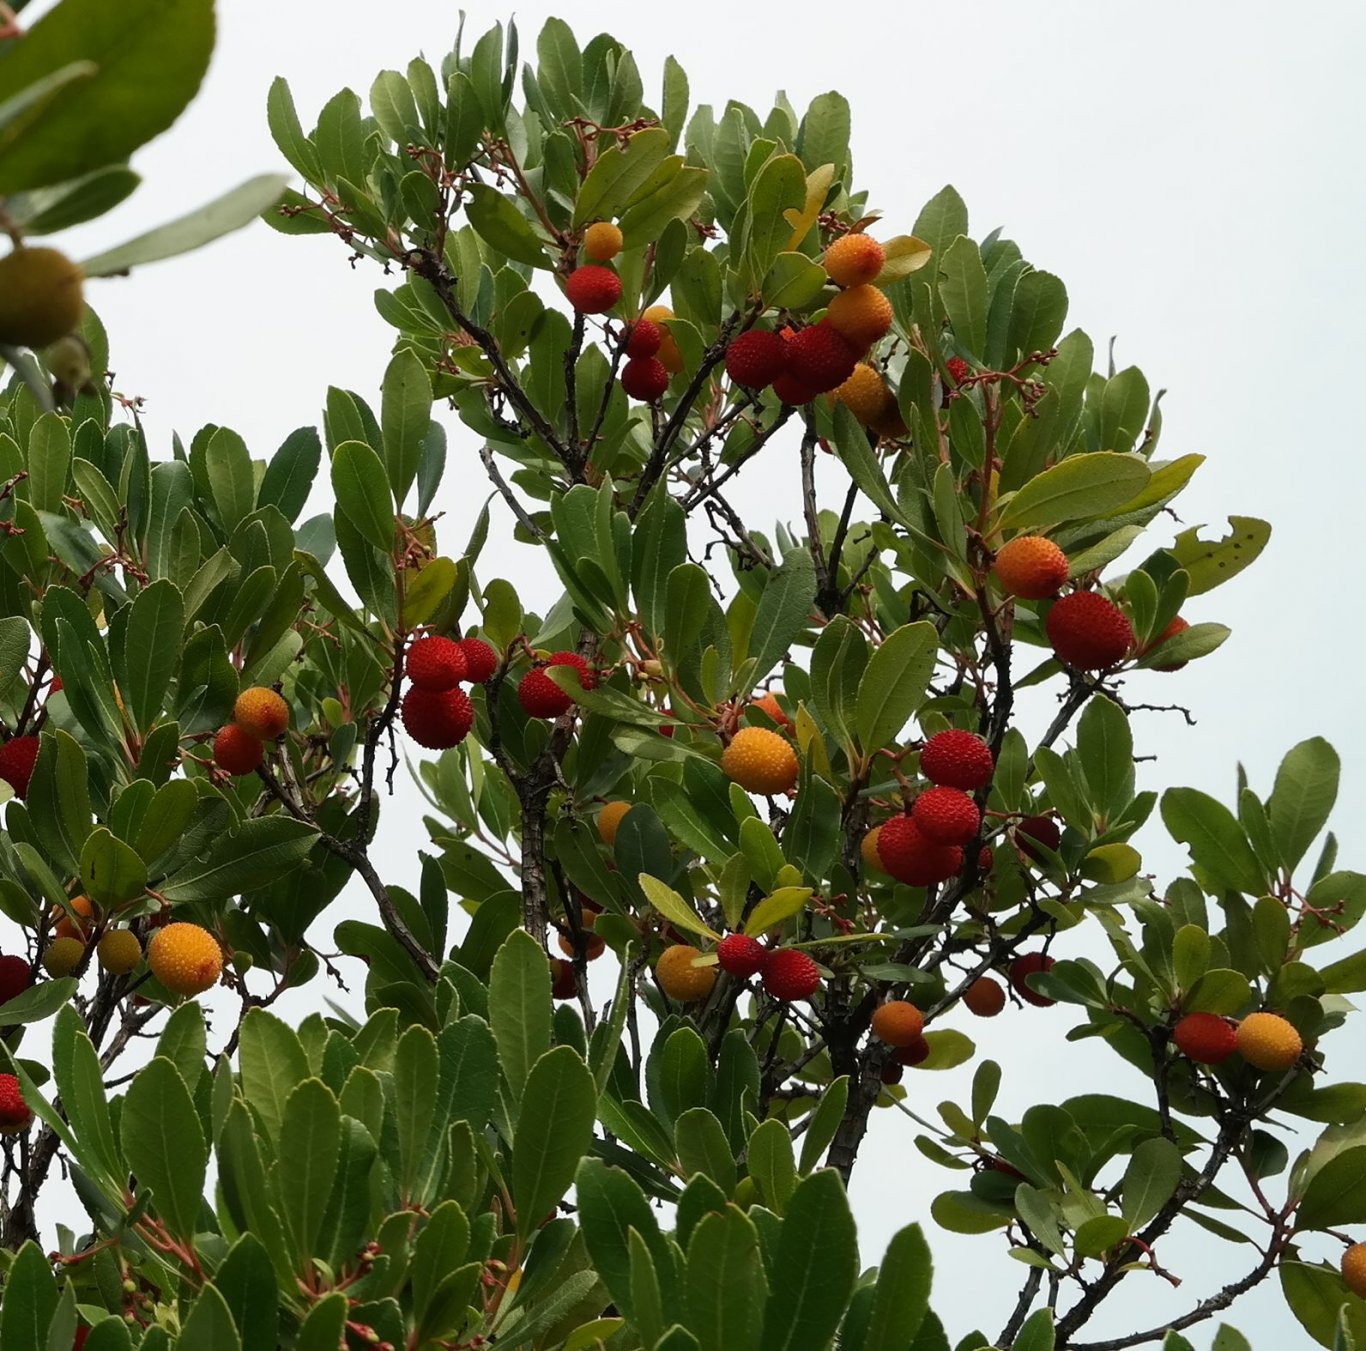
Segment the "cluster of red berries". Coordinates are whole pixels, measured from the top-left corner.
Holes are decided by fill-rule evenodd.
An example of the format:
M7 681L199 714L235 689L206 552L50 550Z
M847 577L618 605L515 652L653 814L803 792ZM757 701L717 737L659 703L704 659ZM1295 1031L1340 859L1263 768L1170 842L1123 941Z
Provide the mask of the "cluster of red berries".
M792 948L769 949L753 937L741 934L732 934L723 939L717 947L717 962L723 970L741 979L760 975L765 991L780 1002L792 1002L809 999L820 985L820 970L814 960L804 951Z
M286 731L289 721L289 706L277 691L264 687L251 687L241 692L234 703L233 720L217 733L213 742L213 757L217 766L231 776L240 777L253 773L263 762L265 742L275 740Z
M517 693L522 708L529 716L544 719L554 719L569 711L575 701L545 671L551 667L571 667L577 672L580 684L586 690L592 690L596 684L596 675L585 659L573 651L561 651L553 654L526 674L519 683Z
M453 639L438 635L428 635L415 640L408 649L405 665L410 685L403 698L401 709L404 726L416 742L427 749L444 750L458 745L470 731L473 721L473 706L467 693L460 687L462 683L485 683L497 669L497 656L488 644L477 638Z
M40 747L38 737L33 735L13 736L0 745L0 779L9 784L15 795L21 801L25 799Z

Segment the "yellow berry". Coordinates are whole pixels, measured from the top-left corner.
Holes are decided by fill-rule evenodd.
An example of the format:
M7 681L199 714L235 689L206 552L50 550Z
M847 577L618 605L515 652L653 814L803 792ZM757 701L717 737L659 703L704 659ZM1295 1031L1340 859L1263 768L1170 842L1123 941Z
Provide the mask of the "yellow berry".
M860 854L865 867L880 873L886 872L877 848L877 838L882 827L878 825L864 835L860 847Z
M623 245L623 234L619 227L612 222L600 221L592 224L585 230L583 244L586 256L596 262L608 262L619 253Z
M218 981L222 970L222 952L218 942L209 931L198 925L186 922L176 922L156 931L149 944L147 952L148 963L155 978L170 992L180 995L196 995L209 989Z
M716 969L714 965L694 966L693 962L703 955L698 949L689 945L678 944L666 948L656 963L655 972L657 980L666 995L681 1002L691 1002L707 997L716 981Z
M825 251L822 261L828 276L838 285L848 287L871 283L881 272L885 259L885 251L879 242L864 234L852 233L835 240Z
M675 317L671 308L663 305L654 305L644 311L642 318L659 325L663 332L662 342L656 358L672 375L683 371L684 363L681 352L673 335L664 325L664 321Z
M846 380L831 393L831 402L844 402L859 423L867 427L876 428L888 422L896 411L896 401L881 374L874 367L861 362Z
M1347 1248L1341 1260L1341 1272L1345 1283L1350 1290L1359 1297L1366 1298L1366 1243L1356 1243Z
M287 729L289 718L289 709L284 699L276 691L263 687L251 687L241 692L234 703L233 719L237 726L249 736L259 741L273 741Z
M78 265L55 249L20 247L0 259L0 343L37 348L45 347L66 336L78 327L84 314L83 275Z
M599 812L597 819L597 826L601 839L609 848L613 847L620 823L630 810L633 804L626 801L617 800L606 803Z
M126 974L134 969L142 959L142 948L135 934L129 929L115 929L106 933L97 944L97 957L102 968L113 974Z
M43 955L42 965L50 976L58 978L70 975L80 963L85 953L85 945L76 937L58 937L50 943Z
M778 733L760 727L746 727L737 731L722 755L721 766L727 777L747 791L769 795L786 793L795 787L799 773L799 761L791 745Z
M1244 1017L1237 1030L1236 1039L1237 1050L1246 1062L1261 1070L1281 1072L1288 1070L1296 1063L1302 1051L1302 1041L1298 1032L1286 1019L1273 1013L1256 1012Z

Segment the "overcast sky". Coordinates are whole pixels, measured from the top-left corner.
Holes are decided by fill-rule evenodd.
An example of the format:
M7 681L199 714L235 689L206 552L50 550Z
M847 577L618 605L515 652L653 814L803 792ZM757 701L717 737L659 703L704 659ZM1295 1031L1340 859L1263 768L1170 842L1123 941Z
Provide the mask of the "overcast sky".
M1178 506L1184 524L1221 524L1229 512L1270 518L1276 531L1260 564L1224 589L1190 603L1187 618L1230 623L1235 634L1222 651L1175 676L1141 675L1131 689L1152 702L1183 701L1200 720L1191 730L1174 714L1142 714L1134 729L1142 752L1161 751L1161 768L1141 767L1149 787L1182 782L1230 798L1238 759L1263 793L1283 751L1306 735L1326 735L1346 761L1337 816L1346 868L1366 861L1351 839L1366 807L1366 763L1360 726L1359 505L1363 481L1356 414L1363 287L1360 70L1366 14L1358 5L1189 4L1189 0L952 6L870 1L845 6L789 0L664 6L601 0L518 9L525 53L549 12L570 20L583 40L605 27L632 48L650 91L669 52L690 72L694 103L739 98L764 112L778 87L799 107L832 86L853 102L856 176L891 231L909 230L922 203L948 181L966 197L978 239L1000 224L1032 262L1064 278L1075 324L1166 389L1163 457L1198 451L1209 459ZM208 421L234 426L263 457L295 426L316 422L329 383L374 395L392 339L370 300L382 278L329 239L289 239L259 227L199 254L89 289L111 332L119 390L142 395L155 447ZM277 73L289 78L305 125L343 84L364 95L375 73L423 51L435 64L454 38L455 6L418 0L397 10L355 0L292 0L272 6L222 4L220 46L202 95L176 129L137 158L148 183L125 208L70 240L74 252L91 254L281 162L264 125L265 90ZM989 1336L998 1332L1021 1274L996 1237L952 1238L928 1221L928 1198L956 1181L914 1151L912 1122L882 1113L852 1190L870 1262L901 1223L923 1216L937 1257L936 1299L955 1341L979 1318ZM968 1028L1006 1068L1005 1111L1015 1116L1039 1095L1127 1081L1097 1043L1065 1044L1072 1013L1030 1011ZM1255 1261L1207 1240L1164 1242L1161 1261L1186 1281L1179 1291L1137 1274L1094 1333L1116 1335L1186 1309ZM476 444L452 422L451 480L438 498L444 547L456 552L481 499L468 491ZM1233 1311L1260 1351L1310 1345L1268 1284ZM407 791L389 814L381 854L389 880L411 882L420 837ZM908 1076L917 1111L966 1095L966 1075ZM537 567L528 550L494 539L480 567L516 578ZM798 517L796 493L770 479L748 498L768 516ZM1155 826L1139 842L1165 882L1183 856ZM1347 1052L1342 1033L1329 1044L1331 1072L1362 1077L1366 1056ZM476 35L507 12L486 2L469 4L467 32Z

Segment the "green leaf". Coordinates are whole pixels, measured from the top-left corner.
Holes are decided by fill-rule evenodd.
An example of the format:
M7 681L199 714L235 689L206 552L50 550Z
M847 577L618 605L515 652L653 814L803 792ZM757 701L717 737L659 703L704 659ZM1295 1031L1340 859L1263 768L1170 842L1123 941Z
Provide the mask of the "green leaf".
M828 279L823 268L804 254L792 252L780 252L773 260L760 284L760 293L767 308L802 310L812 305L821 294Z
M103 166L124 161L136 149L171 125L200 87L214 41L213 0L131 0L113 9L101 0L66 0L27 31L22 42L7 44L0 79L0 104L34 83L74 62L93 62L98 70L72 87L32 125L10 125L0 143L0 196L75 178Z
M514 1139L512 1177L512 1192L518 1220L518 1231L524 1238L535 1232L571 1186L580 1162L589 1152L596 1118L597 1094L593 1078L582 1058L569 1046L559 1046L540 1056L527 1079Z
M1043 1307L1034 1313L1024 1323L1014 1343L1013 1351L1054 1351L1055 1343L1055 1333L1052 1310Z
M438 1083L438 1056L435 1038L427 1028L415 1025L408 1028L399 1040L393 1071L393 1092L392 1110L398 1146L398 1163L396 1178L405 1201L410 1204L416 1199L415 1192L424 1161L436 1107Z
M598 156L579 190L572 221L577 229L597 219L611 219L619 215L641 187L646 184L670 151L669 134L663 127L651 127L632 133L623 143L613 143Z
M717 941L722 937L704 923L679 894L660 880L642 872L638 877L639 884L650 904L675 926L692 933Z
M71 1000L79 984L74 978L66 977L60 979L42 981L0 1006L0 1012L3 1016L0 1026L19 1025L46 1020Z
M205 1282L182 1326L178 1344L201 1351L241 1351L242 1343L226 1300L213 1284Z
M721 1211L709 1213L698 1222L689 1240L685 1276L688 1324L701 1351L756 1351L760 1343L764 1307L768 1292L757 1230L751 1220L733 1204Z
M619 224L622 231L624 249L636 249L658 239L666 226L675 220L686 220L695 213L705 194L710 172L705 167L687 166L680 169L659 187L631 205L622 215Z
M811 553L805 547L796 547L785 553L779 566L769 574L750 630L748 655L755 662L750 683L755 686L764 679L784 655L795 638L806 626L816 594L816 578Z
M1187 597L1203 594L1231 579L1254 561L1266 546L1271 534L1271 525L1256 518L1229 515L1230 532L1220 540L1206 542L1199 539L1199 525L1180 532L1168 551L1189 575Z
M171 681L179 665L185 617L183 600L179 590L170 580L155 581L139 593L130 608L123 646L122 691L125 704L139 732L145 733L159 717Z
M256 176L191 212L85 261L81 265L88 278L123 275L136 267L188 253L249 225L279 200L289 181L287 175L273 173Z
M80 862L80 873L85 894L102 909L118 906L143 895L146 889L148 877L146 864L135 850L117 838L104 826L99 826L88 837L83 847Z
M332 456L331 479L339 508L368 542L387 556L393 547L395 528L393 504L389 479L379 455L365 443L352 440L340 444Z
M395 502L401 505L417 474L431 418L432 384L425 364L411 348L405 347L395 354L386 370L382 386L381 417L385 466Z
M246 819L215 842L206 857L194 861L175 873L160 889L165 898L176 901L206 901L223 899L279 879L310 852L317 839L316 826L279 815Z
M59 1302L57 1285L45 1253L34 1241L24 1241L10 1264L5 1278L4 1297L0 1304L0 1351L32 1351L46 1345L48 1328Z
M531 1069L551 1045L551 978L546 956L529 933L520 929L511 933L499 949L492 964L489 986L489 1019L497 1046L500 1065L514 1101L520 1103Z
M251 1009L241 1023L239 1059L243 1094L272 1137L278 1138L282 1127L287 1100L296 1086L310 1077L311 1071L300 1040L292 1028L274 1015L262 1009Z
M300 1326L295 1343L295 1351L335 1351L342 1342L344 1328L351 1305L346 1294L340 1291L334 1291L314 1304Z
M492 249L516 261L542 268L550 268L551 264L544 244L531 225L519 211L511 199L488 185L475 183L468 186L469 199L466 204L466 216L471 226Z
M85 754L80 745L71 735L59 729L42 735L40 750L29 785L26 801L30 817L37 827L40 838L55 863L68 873L76 874L84 844L92 829L88 766Z
M135 1076L124 1099L120 1120L122 1148L129 1170L152 1191L154 1207L173 1234L183 1239L193 1238L203 1197L208 1152L199 1117L183 1079L170 1061L157 1056Z
M836 1332L858 1274L857 1240L853 1218L839 1176L831 1170L821 1170L802 1180L791 1197L772 1266L772 1286L765 1310L762 1342L763 1351L804 1351L828 1345Z
M870 1321L862 1345L862 1351L903 1351L914 1337L928 1310L932 1271L931 1253L919 1225L913 1224L896 1232L889 1244L879 1269Z
M700 1173L711 1179L727 1194L733 1191L736 1183L736 1166L732 1151L719 1121L712 1112L702 1107L692 1107L678 1115L674 1127L675 1146L684 1177L689 1178Z
M1296 1216L1297 1227L1309 1230L1366 1223L1366 1146L1359 1146L1337 1154L1315 1173L1308 1185Z
M761 935L783 923L804 908L814 889L808 887L788 886L778 888L758 903L744 924L743 933L752 936Z
M794 155L777 154L768 160L755 177L748 194L747 237L747 264L750 277L755 284L766 277L777 256L785 249L793 230L786 217L788 212L802 207L806 199L806 172L801 161Z
M1171 1198L1180 1180L1182 1160L1180 1151L1176 1144L1164 1137L1156 1137L1143 1142L1135 1149L1125 1172L1122 1188L1122 1213L1132 1232L1140 1231Z
M999 527L1008 533L1045 530L1066 521L1094 519L1106 515L1142 491L1151 476L1147 463L1138 456L1107 451L1070 456L1035 476L1004 503L999 520Z
M53 1074L62 1105L73 1132L84 1148L87 1158L97 1164L106 1182L120 1189L126 1181L115 1140L98 1056L75 1008L66 1002L58 1013L53 1033Z
M938 289L946 311L953 325L955 339L967 351L980 358L985 348L987 329L988 299L988 282L978 246L965 235L959 235L941 256Z
M283 1184L279 1189L282 1215L289 1229L296 1261L302 1271L312 1270L311 1260L318 1252L318 1236L336 1181L341 1139L341 1117L336 1098L321 1080L310 1077L297 1085L286 1100L278 1148L278 1163Z
M1270 829L1282 864L1289 871L1298 865L1328 819L1337 796L1340 767L1339 757L1333 747L1321 737L1313 737L1294 746L1282 760L1267 806Z
M746 1155L749 1176L754 1180L763 1203L777 1214L782 1215L797 1185L797 1174L791 1138L787 1125L779 1119L770 1118L759 1125L749 1138Z
M1239 972L1224 967L1205 971L1190 989L1181 1003L1184 1012L1208 1012L1229 1015L1241 1012L1251 1000L1251 988L1246 977Z
M870 752L892 744L922 703L938 652L938 634L934 625L926 621L919 621L896 628L874 651L859 681L856 714L859 740L865 751Z
M1191 788L1172 788L1162 795L1160 808L1163 821L1173 838L1188 845L1194 863L1224 885L1253 896L1264 894L1267 880L1251 846L1233 814L1213 797Z
M1325 1267L1283 1259L1278 1265L1283 1295L1292 1312L1309 1335L1323 1347L1335 1347L1340 1311L1345 1312L1351 1333L1360 1343L1366 1336L1366 1304L1348 1291L1339 1273Z
M841 1075L830 1083L814 1110L803 1138L798 1167L803 1176L815 1169L837 1133L848 1101L849 1076Z

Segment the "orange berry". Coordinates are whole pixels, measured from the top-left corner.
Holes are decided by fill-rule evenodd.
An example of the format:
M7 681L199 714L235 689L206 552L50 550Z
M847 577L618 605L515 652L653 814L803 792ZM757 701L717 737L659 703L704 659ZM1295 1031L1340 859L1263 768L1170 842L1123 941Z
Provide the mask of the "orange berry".
M995 981L983 975L973 982L964 992L963 1002L970 1012L979 1017L993 1017L1000 1013L1004 1007L1006 998L1004 989Z
M1041 536L1023 535L1010 540L997 553L993 567L998 580L1007 593L1023 599L1044 599L1053 597L1066 581L1069 573L1069 561L1066 555L1055 543Z
M872 285L866 284L851 287L833 298L828 306L826 320L851 346L862 351L886 335L893 325L894 315L892 303L880 289Z
M620 823L634 805L630 802L618 800L606 803L599 812L597 818L597 826L600 837L609 848L613 847Z
M616 256L622 249L624 238L621 230L616 224L608 221L599 221L588 226L584 233L583 245L586 256L596 262L607 262Z
M259 741L273 741L287 729L289 718L288 705L278 693L266 687L252 687L241 692L234 703L233 720L240 729L249 736Z
M779 726L789 730L794 727L792 720L781 707L776 696L776 691L766 691L758 698L751 701L753 707L760 709L768 718Z
M654 305L646 309L641 317L660 326L663 332L661 344L656 354L657 358L672 375L682 371L684 367L683 357L675 339L662 321L676 317L672 309L663 305Z
M1210 1012L1195 1012L1182 1017L1173 1028L1172 1038L1179 1051L1194 1062L1213 1065L1221 1063L1237 1050L1236 1030L1224 1019Z
M898 417L895 398L882 376L875 368L865 363L859 363L849 377L830 394L831 401L844 403L861 425L876 429L883 425L889 425L894 414Z
M694 966L694 961L703 955L697 948L686 944L675 944L665 949L656 963L655 974L661 988L670 998L683 1002L691 1002L707 997L716 981L716 966Z
M239 777L253 773L260 764L264 754L264 746L261 740L251 736L235 723L231 723L221 729L213 740L213 757L216 764L230 775Z
M596 960L604 953L606 945L602 938L591 932L585 932L582 937L583 958L588 961ZM558 939L558 945L566 957L573 958L577 955L572 935L563 932Z
M1246 1062L1263 1071L1282 1072L1290 1069L1299 1059L1303 1046L1300 1034L1287 1020L1276 1014L1265 1012L1255 1012L1244 1017L1237 1030L1236 1045L1238 1051Z
M885 260L885 251L879 242L864 234L854 233L842 236L827 247L821 261L829 277L838 285L848 287L872 282L881 273Z
M899 1048L912 1046L921 1038L924 1025L923 1015L916 1006L905 1000L890 1000L878 1007L872 1015L871 1028L873 1035L888 1045Z
M57 938L75 938L84 940L92 925L75 921L63 910L54 907L49 917L55 921L54 933ZM69 899L68 904L71 910L82 920L93 920L96 912L92 902L85 895L76 895Z
M156 932L148 945L147 959L153 975L169 992L189 996L200 994L216 984L221 974L223 957L219 943L208 930L196 924L181 921L172 923Z
M1366 1243L1356 1243L1346 1249L1341 1260L1341 1273L1347 1288L1359 1297L1366 1298Z
M749 792L771 795L786 793L796 787L800 766L796 754L788 742L776 732L759 727L745 727L737 731L722 755L721 766L727 777Z
M879 825L866 833L863 837L860 847L860 855L866 868L885 874L887 870L884 866L878 851L877 840L882 827Z

